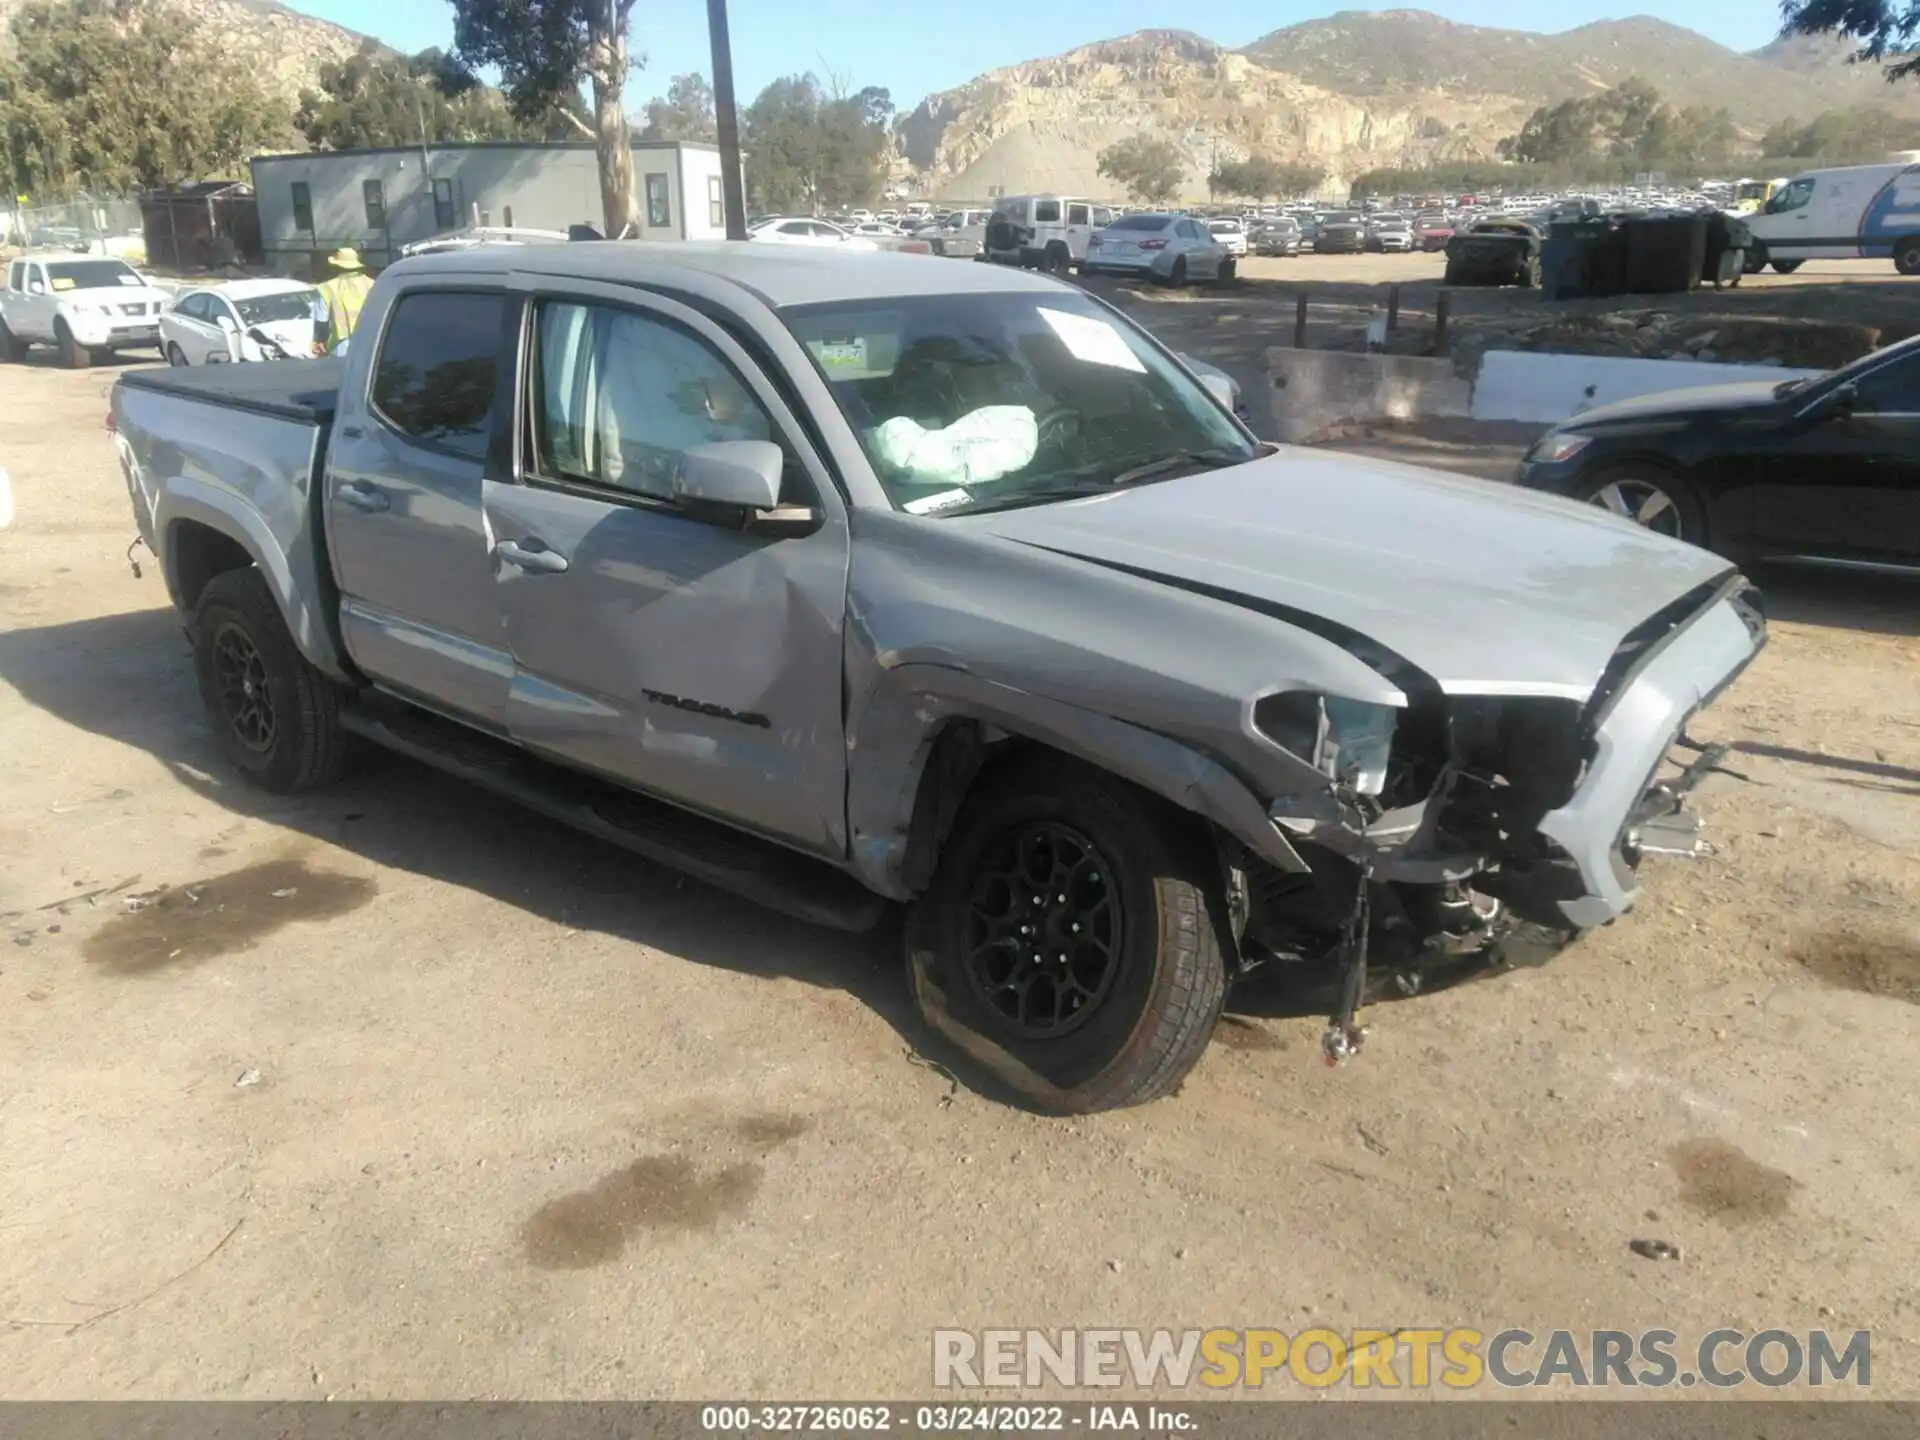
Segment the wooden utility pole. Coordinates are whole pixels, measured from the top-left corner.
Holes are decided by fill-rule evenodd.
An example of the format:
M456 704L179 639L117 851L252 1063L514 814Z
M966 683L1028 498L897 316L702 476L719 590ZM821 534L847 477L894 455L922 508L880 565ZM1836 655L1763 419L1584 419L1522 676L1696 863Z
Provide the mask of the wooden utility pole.
M747 240L745 200L726 0L707 0L712 59L715 118L720 157L724 215L727 239Z

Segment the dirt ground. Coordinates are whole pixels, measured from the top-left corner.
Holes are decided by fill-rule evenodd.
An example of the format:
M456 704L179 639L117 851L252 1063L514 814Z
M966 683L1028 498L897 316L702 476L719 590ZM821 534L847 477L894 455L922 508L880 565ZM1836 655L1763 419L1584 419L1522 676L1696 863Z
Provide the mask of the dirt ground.
M1920 1396L1920 1219L1915 1212L1920 1040L1920 626L1913 590L1832 582L1769 585L1777 619L1768 651L1697 729L1741 744L1700 800L1721 852L1700 863L1649 860L1641 909L1544 968L1513 971L1373 1010L1367 1052L1339 1072L1321 1067L1312 1007L1270 985L1248 989L1180 1095L1142 1110L1062 1123L1000 1107L917 1061L895 934L852 940L761 913L398 761L372 757L343 789L291 802L241 788L215 756L159 579L128 574L129 508L102 424L111 372L0 371L0 465L11 471L17 515L0 542L0 1397L894 1397L930 1391L930 1331L947 1326L1616 1327L1872 1330L1874 1396ZM1645 1237L1682 1247L1677 1265L1630 1252Z

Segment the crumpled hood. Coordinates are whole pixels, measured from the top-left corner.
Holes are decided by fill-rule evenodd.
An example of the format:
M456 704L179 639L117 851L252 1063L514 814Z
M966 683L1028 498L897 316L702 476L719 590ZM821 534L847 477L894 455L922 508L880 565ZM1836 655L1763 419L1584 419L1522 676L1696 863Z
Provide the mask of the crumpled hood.
M1752 408L1775 403L1774 388L1778 380L1734 382L1662 391L1622 399L1578 412L1557 428L1580 429L1591 423L1672 415L1677 416L1698 412ZM1782 372L1781 379L1793 378L1794 372Z
M1455 694L1533 694L1585 699L1628 631L1680 596L1731 569L1716 555L1654 534L1593 507L1492 482L1448 476L1400 464L1295 448L1243 465L1084 499L946 521L1067 555L1329 621L1392 650Z
M316 323L309 318L281 321L265 322L249 328L260 330L295 358L304 358L311 354L316 334Z

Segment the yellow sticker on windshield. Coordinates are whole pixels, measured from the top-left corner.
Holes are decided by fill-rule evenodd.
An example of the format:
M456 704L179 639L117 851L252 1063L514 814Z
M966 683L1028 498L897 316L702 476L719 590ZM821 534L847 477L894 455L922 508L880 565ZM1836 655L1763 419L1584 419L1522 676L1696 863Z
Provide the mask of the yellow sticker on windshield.
M849 341L833 342L822 342L816 348L816 354L822 366L827 369L865 369L867 365L867 347L864 339L857 338Z
M76 280L70 277L56 277L52 278L52 289L56 291L65 291L75 289L77 284Z

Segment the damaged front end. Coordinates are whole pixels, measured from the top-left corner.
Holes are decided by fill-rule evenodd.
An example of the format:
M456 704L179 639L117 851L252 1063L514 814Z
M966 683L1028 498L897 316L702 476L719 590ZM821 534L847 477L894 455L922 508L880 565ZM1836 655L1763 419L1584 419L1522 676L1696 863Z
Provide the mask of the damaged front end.
M1403 993L1417 991L1435 966L1526 958L1631 910L1638 897L1637 866L1645 854L1701 854L1697 821L1683 809L1687 793L1721 760L1722 747L1699 747L1684 736L1686 721L1737 677L1765 642L1765 626L1756 591L1736 575L1691 590L1629 632L1588 695L1473 694L1465 686L1444 687L1391 654L1361 656L1407 696L1400 708L1299 691L1263 695L1250 706L1251 728L1326 778L1273 799L1268 814L1306 864L1306 873L1283 873L1233 849L1226 860L1242 961L1332 962L1338 996L1322 1043L1329 1064L1357 1053L1365 1034L1357 1020L1371 971L1385 971Z

